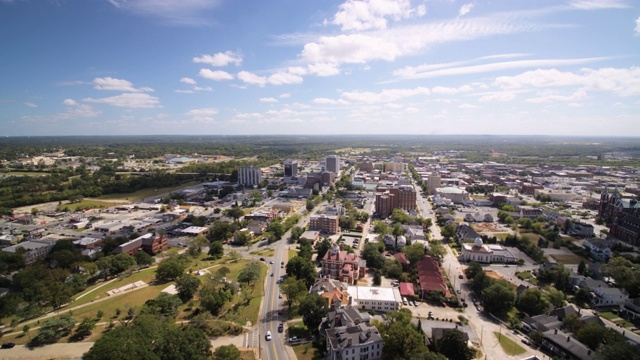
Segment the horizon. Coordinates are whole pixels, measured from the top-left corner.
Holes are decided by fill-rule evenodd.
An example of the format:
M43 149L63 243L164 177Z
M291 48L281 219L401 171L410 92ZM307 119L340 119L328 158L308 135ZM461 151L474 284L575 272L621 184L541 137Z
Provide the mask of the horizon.
M248 0L240 3L229 0L166 0L159 4L155 0L46 1L0 0L0 34L4 48L0 70L0 121L5 137L83 136L537 136L634 138L640 136L640 51L640 19L640 4L629 0L544 0L526 3L509 1L352 0L313 2Z

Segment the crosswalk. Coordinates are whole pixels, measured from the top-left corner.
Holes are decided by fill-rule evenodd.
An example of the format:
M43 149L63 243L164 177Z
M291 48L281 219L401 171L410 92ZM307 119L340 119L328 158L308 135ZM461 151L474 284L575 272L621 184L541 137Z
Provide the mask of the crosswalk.
M244 344L246 348L258 348L260 344L259 345L259 341L260 343L259 332L257 328L245 334L245 337Z

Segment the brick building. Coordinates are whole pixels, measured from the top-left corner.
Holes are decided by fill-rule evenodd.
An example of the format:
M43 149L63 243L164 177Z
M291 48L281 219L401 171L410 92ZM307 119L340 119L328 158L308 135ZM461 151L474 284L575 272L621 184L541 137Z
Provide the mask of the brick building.
M415 210L416 206L416 192L414 187L410 185L402 185L404 186L392 187L379 187L376 196L376 212L380 217L385 218L392 214L393 210L398 209L409 211Z
M339 224L339 216L331 216L322 214L324 215L317 215L310 217L309 230L319 231L328 234L335 234L340 231Z

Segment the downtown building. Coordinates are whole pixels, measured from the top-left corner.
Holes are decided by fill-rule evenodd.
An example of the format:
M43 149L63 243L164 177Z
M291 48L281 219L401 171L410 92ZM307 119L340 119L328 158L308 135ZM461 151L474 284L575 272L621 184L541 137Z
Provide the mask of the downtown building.
M245 166L247 167L242 167L238 169L238 184L245 186L249 186L258 185L262 180L262 174L261 169L251 166Z
M286 178L290 178L297 177L298 173L298 162L294 160L288 159L283 163L284 169L284 177Z
M318 231L328 234L335 234L340 231L339 222L339 216L336 215L334 216L322 214L323 215L315 215L310 218L309 226L309 230Z
M635 196L623 196L616 188L611 195L606 187L601 195L598 216L601 217L610 228L609 236L620 240L628 244L635 246L640 246L640 203Z
M328 155L325 160L326 170L337 174L339 173L341 168L340 165L340 157L336 155Z
M376 196L375 204L376 212L380 217L385 218L389 217L393 212L393 210L398 209L409 211L415 210L416 206L416 192L414 187L410 185L404 185L400 186L387 188L388 187L379 187Z

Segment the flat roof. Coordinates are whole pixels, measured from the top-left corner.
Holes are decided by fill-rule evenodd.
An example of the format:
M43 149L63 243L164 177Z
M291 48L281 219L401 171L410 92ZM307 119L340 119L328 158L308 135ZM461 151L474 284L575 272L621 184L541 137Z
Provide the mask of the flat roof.
M349 286L348 291L349 295L353 297L356 301L369 300L376 301L380 301L401 302L401 297L398 289L394 287L395 288L376 287L354 286Z

